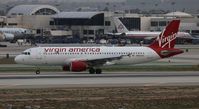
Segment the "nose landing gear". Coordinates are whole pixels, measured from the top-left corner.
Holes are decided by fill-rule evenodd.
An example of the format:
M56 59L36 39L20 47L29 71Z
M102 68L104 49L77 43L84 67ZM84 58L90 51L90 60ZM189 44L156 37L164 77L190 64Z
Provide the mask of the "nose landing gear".
M35 72L36 74L40 74L40 68L37 67L37 70Z
M40 70L36 70L35 72L36 74L40 74Z

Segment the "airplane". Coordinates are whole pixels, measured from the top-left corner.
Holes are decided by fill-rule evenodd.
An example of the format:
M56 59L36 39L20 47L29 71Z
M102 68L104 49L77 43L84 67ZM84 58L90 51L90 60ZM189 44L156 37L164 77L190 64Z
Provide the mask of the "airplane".
M31 31L27 29L21 28L0 28L0 41L11 41L16 37L22 36L26 34L31 34Z
M125 26L120 20L118 17L114 17L113 19L116 27L116 29L118 33L106 33L109 35L117 35L115 36L120 35L124 35L130 38L139 38L148 39L152 39L158 36L161 32L157 32L143 31L129 31ZM189 33L185 32L178 32L177 37L180 38L189 39L193 39L193 38Z
M36 66L37 67L36 72L36 74L40 74L39 66L45 65L46 66L62 66L63 70L63 71L67 71L78 72L85 71L88 69L90 74L101 74L102 72L101 67L108 65L124 65L144 63L170 57L179 54L183 53L183 50L182 50L175 48L174 49L176 37L179 28L180 22L180 20L172 20L168 25L156 39L150 45L145 47L143 46L134 47L126 46L120 47L116 46L112 47L103 46L99 47L38 47L30 48L24 51L19 55L15 57L15 62L19 64L32 65Z
M0 41L10 41L14 39L14 35L12 34L0 32Z

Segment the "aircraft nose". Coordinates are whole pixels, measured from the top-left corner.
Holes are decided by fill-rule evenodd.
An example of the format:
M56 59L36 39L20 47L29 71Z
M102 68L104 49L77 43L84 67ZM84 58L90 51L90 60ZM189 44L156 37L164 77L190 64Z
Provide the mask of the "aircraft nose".
M19 55L20 56L16 56L14 60L15 60L16 63L21 64L23 62L23 58Z

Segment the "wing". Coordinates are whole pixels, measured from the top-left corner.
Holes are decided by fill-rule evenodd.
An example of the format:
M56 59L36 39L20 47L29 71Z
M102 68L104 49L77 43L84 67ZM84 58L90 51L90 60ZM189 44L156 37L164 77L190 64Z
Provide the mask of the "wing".
M123 58L128 56L129 57L132 55L130 54L126 54L128 55L123 55L111 57L103 58L88 59L75 59L72 61L80 61L84 62L88 64L88 66L94 66L92 67L97 66L101 66L107 63L108 62L114 61L115 60L119 60Z

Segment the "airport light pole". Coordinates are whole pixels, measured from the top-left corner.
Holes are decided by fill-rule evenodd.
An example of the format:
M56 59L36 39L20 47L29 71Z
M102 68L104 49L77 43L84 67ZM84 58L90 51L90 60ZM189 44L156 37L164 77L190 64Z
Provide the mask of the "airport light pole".
M171 3L173 11L173 20L175 16L174 15L174 6L176 3L174 1L172 2Z

